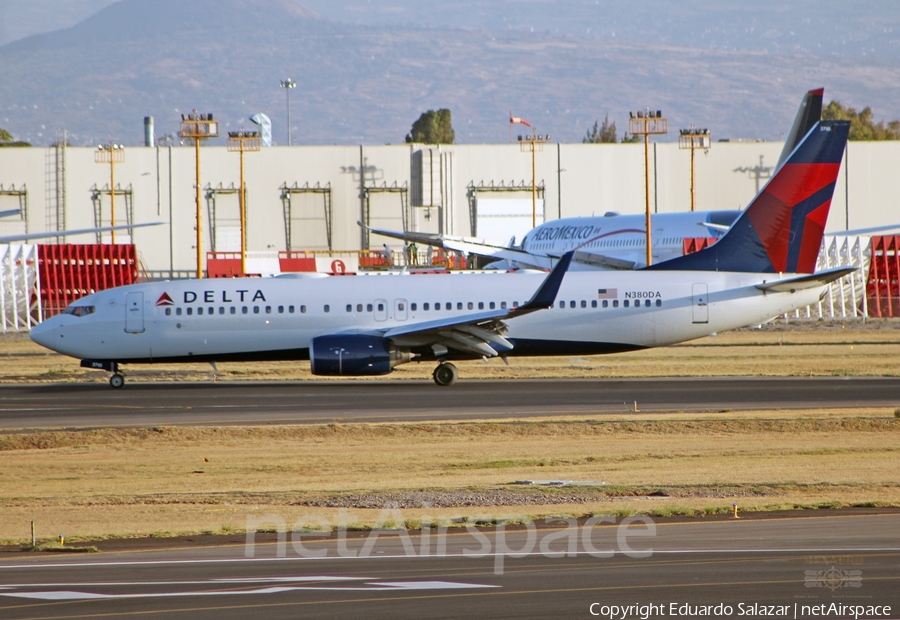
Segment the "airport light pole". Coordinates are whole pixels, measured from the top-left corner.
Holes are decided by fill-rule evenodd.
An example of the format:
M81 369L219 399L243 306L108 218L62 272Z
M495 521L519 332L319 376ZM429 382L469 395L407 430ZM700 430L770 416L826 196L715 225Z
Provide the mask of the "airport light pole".
M646 109L642 111L630 112L629 131L633 135L643 135L644 139L645 163L645 191L646 209L645 214L646 236L646 266L652 265L652 238L650 196L649 161L649 135L667 134L667 119L662 117L661 111Z
M105 145L99 145L95 153L95 163L109 163L110 167L110 187L111 209L111 226L115 227L116 223L115 216L115 164L120 163L124 163L124 158L125 154L123 145L112 143ZM116 232L114 228L111 231L111 244L116 245Z
M710 130L706 128L700 129L692 127L680 130L679 143L679 149L685 150L689 148L691 155L691 212L696 210L695 169L695 160L694 151L699 148L706 150L710 149L711 141L711 135Z
M543 152L543 144L550 141L550 135L537 135L533 126L522 118L514 117L510 116L510 127L514 124L520 124L525 125L532 129L532 133L531 137L519 135L518 140L522 152L530 152L532 163L532 228L536 228L536 152Z
M200 149L201 140L220 136L218 122L213 120L213 114L198 114L195 109L191 114L182 114L182 119L180 131L180 137L194 140L195 148L196 184L195 191L196 201L196 278L203 279L202 242L201 184Z
M297 83L290 78L280 81L280 87L286 89L287 99L287 124L288 146L292 146L291 125L291 112L290 93L292 89L296 88Z
M236 132L229 132L227 143L227 151L240 153L240 188L239 192L241 231L241 275L245 277L247 273L246 264L246 194L244 168L244 152L256 152L261 150L260 132L240 130Z

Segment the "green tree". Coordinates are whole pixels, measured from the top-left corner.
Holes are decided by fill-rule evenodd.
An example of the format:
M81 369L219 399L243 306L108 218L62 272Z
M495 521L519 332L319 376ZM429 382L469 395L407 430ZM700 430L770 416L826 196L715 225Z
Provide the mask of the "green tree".
M16 141L10 132L4 129L0 128L0 147L16 147L31 146L31 144L23 141Z
M836 101L831 101L822 111L822 120L851 120L849 139L861 141L900 140L900 120L892 120L886 126L883 120L876 125L871 107L865 107L860 113L853 107L848 108Z
M410 132L405 139L407 143L442 144L455 144L455 133L452 126L450 109L440 109L436 111L429 110L421 115L413 124Z
M584 143L617 143L617 132L615 120L611 124L607 113L601 126L596 120L593 126L586 134L582 141Z

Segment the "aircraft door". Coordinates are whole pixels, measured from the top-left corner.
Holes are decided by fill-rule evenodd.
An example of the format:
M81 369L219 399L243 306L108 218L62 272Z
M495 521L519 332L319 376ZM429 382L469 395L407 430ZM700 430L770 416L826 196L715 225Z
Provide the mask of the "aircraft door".
M143 292L128 292L126 296L125 310L126 314L125 321L125 331L129 333L140 333L144 332L144 325Z
M379 299L375 300L374 317L375 321L387 321L387 301L383 299Z
M692 316L694 324L703 324L709 322L708 311L708 288L706 283L693 283L693 293Z
M394 303L394 319L398 321L403 321L407 320L408 316L408 305L407 300L403 299L397 299Z

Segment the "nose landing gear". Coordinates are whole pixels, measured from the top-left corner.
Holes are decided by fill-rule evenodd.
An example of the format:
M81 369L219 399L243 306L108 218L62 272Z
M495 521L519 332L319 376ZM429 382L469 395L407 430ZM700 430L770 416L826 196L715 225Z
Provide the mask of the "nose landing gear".
M117 389L122 387L125 382L125 376L119 371L118 362L106 360L102 360L82 359L80 365L81 367L86 368L106 370L113 373L109 380L110 386Z

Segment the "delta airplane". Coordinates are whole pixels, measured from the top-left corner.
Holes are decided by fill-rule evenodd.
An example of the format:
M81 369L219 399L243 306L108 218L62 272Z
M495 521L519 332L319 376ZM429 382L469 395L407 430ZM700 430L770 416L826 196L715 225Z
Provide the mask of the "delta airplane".
M646 266L646 223L644 214L622 215L613 212L600 216L564 218L544 223L527 233L518 245L469 237L443 236L425 233L396 231L367 227L371 232L384 236L484 257L495 262L489 268L511 269L524 268L551 269L565 252L575 251L572 269L632 270ZM652 215L653 237L653 262L665 261L682 255L684 239L705 236L719 238L741 214L737 209L705 212L662 213ZM809 91L804 95L776 165L777 170L821 116L824 88Z
M574 254L566 253L550 273L517 272L324 276L190 280L143 283L90 294L31 330L31 339L45 347L82 360L81 366L108 370L113 388L125 384L119 364L193 362L250 361L310 359L312 374L328 376L386 375L403 362L438 362L432 377L439 386L451 385L459 374L451 360L519 356L579 355L620 352L667 345L762 322L818 301L826 284L854 270L846 267L813 274L849 130L846 120L818 122L724 236L705 250L637 271L567 271Z

